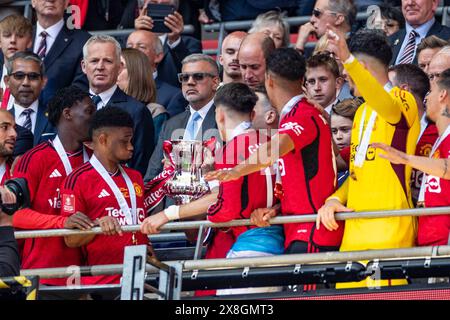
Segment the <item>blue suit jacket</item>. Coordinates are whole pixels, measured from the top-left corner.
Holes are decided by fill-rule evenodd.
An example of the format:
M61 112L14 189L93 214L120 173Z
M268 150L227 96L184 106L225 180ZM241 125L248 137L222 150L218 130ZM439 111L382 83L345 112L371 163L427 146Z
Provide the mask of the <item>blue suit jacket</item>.
M167 39L163 46L164 52L164 56L161 62L159 63L157 68L158 72L158 77L163 81L176 87L181 87L177 77L177 74L181 72L181 63L184 58L191 54L196 53L202 53L202 47L200 41L190 36L186 36L182 35L180 43L176 47L172 49L167 45Z
M41 104L39 104L37 114L35 127L33 135L33 147L40 143L54 138L56 134L56 129L52 126L48 120L47 113L46 115L47 109ZM15 115L15 111L14 107L9 110L14 117ZM28 129L23 128L26 130Z
M188 102L184 98L180 88L171 85L161 80L158 76L155 80L156 87L157 91L156 102L161 105L164 106L171 117L185 111L187 106L188 106Z
M76 29L71 30L64 26L56 38L54 43L44 59L44 63L48 80L47 84L40 96L40 101L45 107L58 89L72 85L76 85L85 90L88 90L88 82L87 78L81 69L82 51L83 46L90 37L90 34L85 31ZM36 41L36 34L34 34L33 41Z
M398 32L390 36L389 39L393 53L393 56L391 60L391 65L394 65L406 35L406 29L400 29ZM436 20L435 22L428 32L426 36L434 35L444 40L448 41L450 37L450 28L443 25ZM417 56L416 54L413 63L417 65Z
M139 171L144 176L147 169L150 157L155 147L154 138L154 129L153 120L150 112L145 105L132 97L127 95L121 90L117 88L113 95L106 106L106 107L115 106L127 111L131 116L134 122L134 133L132 142L134 147L133 157L128 162L129 167Z

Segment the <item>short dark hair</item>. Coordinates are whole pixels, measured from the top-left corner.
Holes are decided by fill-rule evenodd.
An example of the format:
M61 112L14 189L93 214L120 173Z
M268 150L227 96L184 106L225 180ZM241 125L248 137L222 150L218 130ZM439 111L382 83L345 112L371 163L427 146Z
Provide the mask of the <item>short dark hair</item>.
M43 60L36 54L32 52L24 51L19 51L14 54L10 59L5 61L5 63L8 75L12 75L11 74L13 70L13 62L18 59L24 59L22 60L32 61L36 62L39 66L41 76L43 77L45 74L45 69Z
M369 56L376 59L384 65L387 66L389 65L392 57L392 50L388 42L386 35L381 30L371 29L359 29L355 34L350 37L349 43L349 47L350 51L354 54L361 54Z
M412 93L418 96L422 100L424 99L430 88L430 84L429 79L426 73L416 65L410 64L399 64L391 67L389 70L395 72L395 81L397 85L407 84L410 88Z
M93 134L96 130L109 127L117 127L117 128L121 127L134 128L134 123L132 118L130 114L123 110L118 107L110 107L102 108L95 113L92 120L89 132L90 138L92 139Z
M292 48L278 48L271 53L268 58L266 64L266 68L267 72L271 72L289 81L300 81L304 77L306 70L306 65L305 58L296 50Z
M87 97L89 99L89 94L83 90L76 86L71 86L59 89L48 103L48 119L51 124L56 127L59 122L64 109L73 107L77 102L80 102Z
M437 76L437 80L436 82L438 86L442 89L446 90L450 90L450 68L442 72L438 78Z
M399 25L399 29L403 29L405 25L405 19L400 9L391 5L385 4L380 4L379 7L382 18L396 21Z
M325 52L319 52L308 59L306 63L307 65L307 69L312 68L323 67L334 75L335 79L336 78L340 77L340 74L339 67L335 59L329 54Z
M448 41L442 39L434 35L431 35L421 40L420 44L417 47L417 53L415 54L419 55L420 52L426 49L433 49L442 48L448 45Z
M222 86L217 92L214 98L214 104L218 106L223 106L226 108L239 113L248 114L252 112L256 103L258 99L256 95L246 84L240 83L229 83Z

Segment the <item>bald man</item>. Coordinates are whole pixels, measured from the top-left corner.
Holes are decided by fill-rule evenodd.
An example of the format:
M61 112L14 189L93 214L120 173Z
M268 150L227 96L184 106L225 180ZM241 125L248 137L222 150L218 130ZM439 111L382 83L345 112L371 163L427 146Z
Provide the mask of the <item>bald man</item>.
M153 72L153 76L155 80L157 97L156 95L156 102L165 107L169 114L173 116L184 111L188 104L188 103L184 98L180 89L180 88L174 86L163 80L161 76L164 73L158 71L158 67L164 58L164 52L162 43L159 37L153 32L145 30L136 30L129 35L126 44L127 48L133 48L139 50L145 54L148 58L153 69L147 72Z
M428 69L428 75L430 79L430 81L434 81L436 77L437 79L441 73L447 69L450 68L450 46L445 46L445 47L435 54L430 62Z
M275 44L271 38L263 33L258 32L247 35L242 42L239 50L238 57L242 77L245 83L253 89L264 84L266 67L266 60L270 53L275 50Z
M247 33L242 31L237 31L228 35L223 41L221 49L221 53L219 57L219 62L223 68L223 74L222 83L225 84L232 82L243 82L238 58L238 52L242 42L245 37L246 37Z

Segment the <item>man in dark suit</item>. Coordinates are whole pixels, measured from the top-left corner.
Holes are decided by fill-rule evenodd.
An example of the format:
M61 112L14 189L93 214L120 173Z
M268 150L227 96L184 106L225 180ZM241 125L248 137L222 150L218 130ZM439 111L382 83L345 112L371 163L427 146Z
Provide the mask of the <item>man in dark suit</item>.
M174 14L168 15L165 19L164 23L172 32L165 34L158 34L163 44L163 57L158 66L158 72L162 80L174 86L178 87L180 86L176 76L181 70L181 63L184 58L191 54L202 52L201 42L193 37L181 35L184 27L183 17L176 10ZM140 10L140 14L134 22L134 25L137 30L152 30L154 25L151 17L147 15L147 3L155 3L172 5L177 9L179 4L178 0L151 0L146 2L145 6Z
M124 93L116 84L118 75L123 67L120 61L121 48L119 44L114 38L104 35L98 35L90 38L83 48L84 57L82 61L82 70L86 74L89 81L89 91L98 110L104 107L115 106L125 110L132 116L134 123L134 133L132 142L134 147L133 157L128 163L129 166L139 171L144 175L146 171L150 157L154 148L154 129L152 116L146 106L142 103Z
M33 39L33 52L37 54L43 59L48 80L46 87L43 91L40 99L44 106L58 89L68 86L72 84L84 89L88 89L88 83L86 77L81 70L80 63L82 59L82 47L89 38L89 34L85 31L76 29L63 19L65 10L68 4L68 0L57 0L53 1L39 0L32 0L32 6L36 10L37 22Z
M44 70L43 63L37 55L30 52L18 52L9 59L7 68L8 74L5 78L5 82L11 93L11 95L14 99L14 103L10 111L14 116L16 124L21 126L33 133L33 145L36 145L43 141L47 140L55 135L55 129L49 122L46 113L46 107L41 104L38 99L45 85L47 80L44 74ZM21 137L20 136L21 132L19 130L19 142Z
M154 76L157 91L156 94L156 102L165 107L169 114L173 116L184 111L188 104L189 103L185 100L179 87L176 87L166 82L162 79L161 74L158 69L158 66L164 58L163 47L159 38L153 32L145 30L136 30L130 34L127 40L127 47L136 49L141 51L148 57L149 61L153 68L154 69L147 72L153 72L153 78Z
M406 0L402 0L402 12L406 21L405 28L400 30L396 33L389 37L390 42L393 50L393 57L391 61L391 65L406 63L413 63L417 64L417 59L416 50L422 39L423 39L431 35L434 35L447 41L450 37L450 28L442 25L436 20L434 16L439 2L438 0L418 0L412 1Z
M144 180L149 181L161 172L163 168L162 160L163 158L163 144L165 140L183 139L188 140L206 140L213 136L220 139L215 118L215 107L213 103L214 96L220 81L218 67L214 59L206 55L200 54L194 54L185 58L183 62L182 72L180 76L183 94L189 103L189 109L169 119L163 124L156 148L152 155Z

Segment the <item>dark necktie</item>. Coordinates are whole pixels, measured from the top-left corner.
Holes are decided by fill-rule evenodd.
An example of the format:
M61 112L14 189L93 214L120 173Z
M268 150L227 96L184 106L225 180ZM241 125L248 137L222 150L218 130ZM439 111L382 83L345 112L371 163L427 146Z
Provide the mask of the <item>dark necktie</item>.
M21 114L25 116L25 120L23 124L23 127L31 131L32 131L32 127L31 114L33 111L32 109L25 109Z
M102 100L100 96L98 95L94 95L93 97L92 95L92 100L93 102L97 109L97 107L98 103L102 102Z
M43 59L45 58L47 49L46 37L48 36L48 33L44 31L40 33L41 39L41 40L37 53L40 58Z
M412 30L409 35L408 40L398 64L408 64L413 62L414 55L416 50L416 37L420 35L414 30Z

